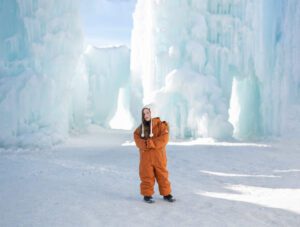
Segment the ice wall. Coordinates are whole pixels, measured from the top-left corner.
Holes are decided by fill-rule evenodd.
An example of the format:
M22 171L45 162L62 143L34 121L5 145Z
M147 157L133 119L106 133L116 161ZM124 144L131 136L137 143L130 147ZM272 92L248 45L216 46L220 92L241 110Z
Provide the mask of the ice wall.
M41 146L46 146L54 144L65 139L70 131L83 129L87 123L86 116L88 88L88 82L82 57L83 45L80 24L78 20L78 2L73 0L51 0L47 1L41 0L0 0L0 7L0 117L0 146L28 146L33 144Z
M260 1L249 1L244 5L243 24L239 33L239 39L236 43L238 50L234 66L234 85L231 92L233 96L231 114L235 128L234 134L238 137L244 139L271 136L291 136L291 132L295 135L299 134L299 118L295 117L299 112L300 102L299 103L300 81L299 72L300 46L298 41L300 37L300 5L299 1L292 0L284 1Z
M257 0L244 1L240 0L193 0L189 1L175 0L159 0L155 1L139 0L134 15L134 28L132 34L132 41L131 66L133 87L132 98L138 106L152 102L156 105L157 114L171 123L173 137L183 138L192 137L200 137L228 138L232 136L242 139L255 139L267 136L284 135L297 119L293 113L299 109L299 67L297 63L299 59L299 18L300 3L296 0L261 1ZM290 107L294 111L287 111L286 107ZM135 115L135 119L139 122L139 116ZM132 111L139 114L135 107Z
M233 127L228 121L228 111L232 77L228 75L227 67L229 38L225 36L221 28L216 26L218 24L217 17L209 13L209 1L146 1L140 0L137 4L134 16L134 27L132 35L132 45L131 66L133 83L137 85L142 84L142 89L133 91L134 98L143 97L143 105L153 101L156 106L157 114L170 122L172 137L182 138L193 137L204 137L227 138L232 137ZM227 18L228 28L232 22L230 14Z
M300 49L299 45L300 29L300 4L298 0L200 0L138 0L134 16L134 25L130 52L127 47L101 48L89 47L85 52L78 13L79 1L69 0L27 0L0 0L0 146L29 146L33 144L43 146L55 144L65 139L71 131L83 131L90 122L109 127L128 129L140 121L140 110L143 104L155 103L156 115L170 122L172 138L180 138L213 137L222 139L234 137L242 139L262 138L268 136L300 136L300 84L299 69ZM131 118L130 111L134 117L135 123Z
M101 48L97 48L90 45L85 52L85 60L89 79L90 89L89 94L91 119L93 123L109 128L110 127L110 122L116 113L119 107L123 111L119 112L118 116L115 120L114 128L121 128L122 122L127 123L125 128L129 130L132 120L130 116L129 109L130 69L129 71L130 59L130 50L125 46ZM119 91L121 96L119 98ZM123 116L119 116L120 113Z

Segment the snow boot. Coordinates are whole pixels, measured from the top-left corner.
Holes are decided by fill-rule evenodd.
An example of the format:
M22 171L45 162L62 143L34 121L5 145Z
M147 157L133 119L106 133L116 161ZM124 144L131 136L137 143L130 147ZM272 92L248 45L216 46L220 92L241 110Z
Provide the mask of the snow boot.
M148 203L154 203L155 202L152 196L144 196L144 201Z
M169 202L173 202L177 200L170 194L169 195L163 196L164 200L165 200Z

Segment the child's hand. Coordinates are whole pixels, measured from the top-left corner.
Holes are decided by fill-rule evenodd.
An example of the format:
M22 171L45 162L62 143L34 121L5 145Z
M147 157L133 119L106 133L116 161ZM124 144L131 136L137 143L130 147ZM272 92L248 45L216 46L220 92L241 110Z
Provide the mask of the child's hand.
M146 147L150 149L153 148L155 148L155 145L153 141L151 140L153 139L147 139L146 142Z

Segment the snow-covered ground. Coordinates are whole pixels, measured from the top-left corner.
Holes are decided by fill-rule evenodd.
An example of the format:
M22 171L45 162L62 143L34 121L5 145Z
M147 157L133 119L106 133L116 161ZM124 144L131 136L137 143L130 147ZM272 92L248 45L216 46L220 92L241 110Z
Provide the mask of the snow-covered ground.
M291 141L281 141L266 143L214 143L208 140L180 143L169 143L167 149L168 165L173 194L178 200L174 203L167 203L160 197L156 183L154 197L157 203L151 204L144 203L139 192L139 154L132 142L132 132L119 130L105 131L96 127L91 127L88 134L71 137L65 144L57 146L51 150L0 150L0 226L153 226L300 226L300 157L299 142Z

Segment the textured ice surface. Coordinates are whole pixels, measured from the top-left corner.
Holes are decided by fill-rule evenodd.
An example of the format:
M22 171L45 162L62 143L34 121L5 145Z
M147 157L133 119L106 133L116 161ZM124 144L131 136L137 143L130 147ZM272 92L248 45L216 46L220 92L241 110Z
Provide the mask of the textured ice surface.
M131 92L134 100L140 105L152 102L157 106L157 113L170 122L173 128L173 137L188 137L209 136L217 138L226 138L231 135L243 139L250 139L268 136L287 135L295 121L300 121L293 113L298 112L300 88L299 66L300 52L299 41L300 33L300 3L296 0L263 1L257 0L242 1L238 0L181 1L177 0L153 1L139 0L134 15L134 27L132 37L132 51L131 58L132 80L135 87L142 87Z
M275 136L296 137L300 135L300 67L298 63L300 58L300 2L296 0L247 0L185 0L138 0L134 15L134 24L131 43L131 51L125 47L97 48L84 46L78 1L68 0L61 1L55 0L44 1L40 0L0 0L0 146L28 146L34 144L45 146L54 144L66 139L70 132L82 132L90 122L97 124L105 128L131 129L140 122L140 110L143 105L153 102L156 110L154 114L170 122L172 138L186 138L209 137L223 139L234 137L247 140Z
M85 52L86 65L89 78L91 117L92 122L107 128L110 127L110 121L114 116L114 121L113 128L117 128L130 129L132 126L132 121L129 111L129 93L130 85L129 87L130 72L129 68L130 64L130 51L126 46L99 48L89 46ZM120 112L115 116L117 109ZM125 127L119 127L123 125Z
M56 143L64 139L71 129L82 129L86 123L86 112L88 88L88 83L82 58L83 44L80 25L78 19L78 8L77 1L69 0L62 1L56 0L44 1L0 0L0 7L0 117L0 146L6 146L13 145L24 146L32 144L49 145Z

